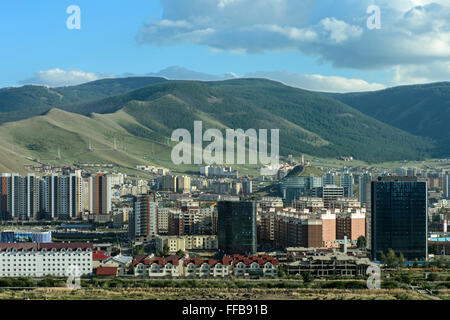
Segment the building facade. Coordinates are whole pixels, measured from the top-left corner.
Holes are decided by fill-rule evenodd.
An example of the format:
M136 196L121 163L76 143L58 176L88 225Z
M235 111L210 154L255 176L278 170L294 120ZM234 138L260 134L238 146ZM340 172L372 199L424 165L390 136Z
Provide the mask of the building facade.
M252 201L220 201L218 204L218 245L220 250L228 254L252 254L256 253L257 247L256 213L256 203Z
M427 259L427 232L428 190L426 181L420 181L415 177L381 177L376 181L372 181L371 202L371 244L372 258L378 261L385 252L392 248L397 254L401 253L408 259Z

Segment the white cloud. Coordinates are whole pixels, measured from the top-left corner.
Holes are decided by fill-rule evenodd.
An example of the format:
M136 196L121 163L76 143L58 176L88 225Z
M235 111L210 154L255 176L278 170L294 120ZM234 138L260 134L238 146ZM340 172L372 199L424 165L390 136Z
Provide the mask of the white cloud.
M308 90L326 92L340 92L338 93L346 92L369 91L380 90L386 88L384 85L376 83L369 83L366 81L359 79L352 79L334 76L327 76L315 74L307 74L295 73L288 71L274 71L272 72L255 72L246 74L245 77L265 78L281 82L288 85Z
M189 43L207 46L216 51L224 50L235 53L256 53L266 51L295 50L307 55L315 56L322 61L329 62L335 67L362 70L399 70L398 79L407 75L412 66L431 65L427 69L434 69L433 65L440 62L445 64L450 61L450 0L340 0L337 7L334 0L301 0L195 0L183 2L176 0L161 0L163 11L163 20L149 23L143 26L137 38L142 43L152 45L166 45ZM365 9L372 4L380 6L382 23L380 30L367 30L366 21L369 16ZM416 78L441 79L430 76ZM314 11L319 5L321 10ZM421 67L416 67L418 73Z
M434 63L419 65L405 65L395 67L395 72L394 83L397 85L402 85L422 83L426 83L440 81L450 81L450 61L440 61Z
M77 85L79 84L97 80L103 78L109 77L108 75L100 74L78 70L73 70L67 71L57 68L53 69L36 72L32 77L27 79L20 82L22 84L28 84L45 85L53 87L64 86Z
M348 24L343 21L338 20L334 18L326 18L322 20L321 19L320 24L326 34L327 33L328 38L333 42L338 43L336 44L342 43L352 38L359 38L363 33L363 29L357 26L353 26Z

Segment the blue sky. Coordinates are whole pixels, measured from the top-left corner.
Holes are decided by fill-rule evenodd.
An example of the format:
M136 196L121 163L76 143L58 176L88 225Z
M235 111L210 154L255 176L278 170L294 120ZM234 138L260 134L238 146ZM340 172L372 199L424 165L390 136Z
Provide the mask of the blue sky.
M343 92L350 91L373 90L395 85L450 80L450 8L448 0L239 0L131 0L127 1L115 0L37 0L0 1L0 87L21 85L31 83L55 86L80 83L105 77L152 74L173 65L220 77L227 73L243 77L250 76L271 78L306 89ZM372 4L378 5L381 11L381 30L369 30L366 25L367 7ZM66 8L71 5L78 5L81 10L81 30L68 30Z

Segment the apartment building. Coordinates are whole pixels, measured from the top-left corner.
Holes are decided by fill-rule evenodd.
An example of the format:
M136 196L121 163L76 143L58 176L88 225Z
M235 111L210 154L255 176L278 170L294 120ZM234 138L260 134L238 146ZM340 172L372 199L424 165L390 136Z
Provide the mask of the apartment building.
M170 253L174 253L178 251L207 250L217 250L218 248L217 235L198 235L176 236L167 236L157 235L155 239L155 249L162 251L166 247L168 247Z
M92 273L92 253L93 245L90 243L0 243L0 277L34 277L57 276L69 276L71 268L77 268L81 275L88 275Z

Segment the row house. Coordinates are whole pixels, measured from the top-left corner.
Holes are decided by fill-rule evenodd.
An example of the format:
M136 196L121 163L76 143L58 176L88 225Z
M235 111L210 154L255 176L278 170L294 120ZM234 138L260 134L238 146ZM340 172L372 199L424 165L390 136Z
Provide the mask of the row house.
M238 277L249 277L253 276L268 277L275 277L278 273L278 260L272 257L266 255L258 256L252 256L235 255L231 256L224 256L221 260L209 259L187 258L189 257L180 258L176 256L162 257L151 257L135 259L133 262L135 276L139 277L162 278L175 278L179 277L186 278L215 278Z

